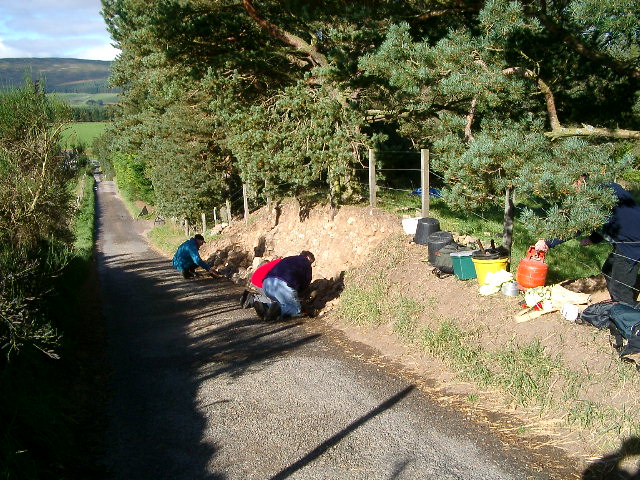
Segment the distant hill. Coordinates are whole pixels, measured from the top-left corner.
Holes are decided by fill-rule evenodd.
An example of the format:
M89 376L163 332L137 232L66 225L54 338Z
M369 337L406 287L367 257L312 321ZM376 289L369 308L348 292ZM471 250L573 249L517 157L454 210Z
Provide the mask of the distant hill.
M22 85L26 77L35 80L44 79L46 93L82 93L91 94L116 93L120 90L107 88L111 62L107 61L74 59L66 58L6 58L0 60L0 89Z

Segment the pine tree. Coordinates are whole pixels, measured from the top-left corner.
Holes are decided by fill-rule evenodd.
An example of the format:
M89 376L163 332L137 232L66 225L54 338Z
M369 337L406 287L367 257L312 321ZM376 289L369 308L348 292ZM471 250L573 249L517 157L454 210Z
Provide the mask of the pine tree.
M633 138L633 131L612 128L620 118L628 119L630 127L637 128L639 119L627 92L638 91L638 8L626 12L627 2L601 2L583 10L584 2L513 2L495 0L486 2L474 21L462 28L452 29L442 39L414 38L409 24L393 27L378 50L362 58L360 64L369 74L386 82L388 95L380 100L381 107L392 107L391 112L377 112L400 121L402 132L436 151L434 166L445 178L445 200L463 210L487 208L492 205L504 205L504 247L511 248L515 197L523 201L537 199L547 211L540 214L529 208L523 216L524 223L540 236L568 238L580 231L589 231L603 221L613 201L611 191L594 187L577 192L569 186L583 173L590 173L593 186L614 179L632 164L632 157L618 153L629 149L616 149L610 138ZM607 28L613 28L615 17L630 17L627 31L615 31L609 43L603 42ZM573 123L577 119L598 121L602 128L564 128L560 122L564 118ZM590 18L594 9L611 21L604 21L602 16ZM570 40L586 36L584 45ZM581 112L579 116L574 113L574 104ZM591 90L595 83L601 90Z

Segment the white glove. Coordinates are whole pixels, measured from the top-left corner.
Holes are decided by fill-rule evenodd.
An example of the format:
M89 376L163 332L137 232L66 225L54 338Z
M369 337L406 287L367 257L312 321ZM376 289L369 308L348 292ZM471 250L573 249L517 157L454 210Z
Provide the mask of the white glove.
M546 252L549 250L549 246L546 244L545 240L541 239L536 242L535 247L536 251L539 251Z

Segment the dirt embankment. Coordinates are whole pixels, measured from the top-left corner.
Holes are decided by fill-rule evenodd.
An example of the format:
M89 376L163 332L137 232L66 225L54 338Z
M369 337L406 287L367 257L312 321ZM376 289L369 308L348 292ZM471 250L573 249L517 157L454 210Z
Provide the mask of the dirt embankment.
M314 306L323 309L319 320L344 331L351 339L371 345L391 360L399 362L422 377L446 399L474 399L467 407L477 417L493 423L493 412L506 413L515 419L513 424L505 425L498 421L496 428L509 432L517 429L529 438L544 436L547 442L557 445L582 458L604 454L629 432L607 433L606 440L588 417L588 410L595 415L608 409L622 412L637 411L640 401L637 394L640 384L630 371L630 367L621 363L608 343L608 335L593 328L569 322L555 312L527 322L517 323L513 317L520 309L518 297L507 297L501 294L480 296L476 280L460 281L452 276L441 280L431 273L432 268L426 263L427 247L411 243L412 237L404 234L398 217L378 210L358 207L343 207L333 216L329 207L302 208L296 201L290 201L271 212L264 209L251 216L248 222L237 222L202 248L201 255L241 284L263 260L310 250L317 256L314 268ZM452 322L461 331L473 331L478 347L488 351L504 349L513 346L536 343L569 374L551 382L552 398L558 399L558 408L517 405L506 389L499 391L462 380L451 364L433 357L394 333L391 322L373 326L356 326L345 323L334 312L344 285L344 272L354 272L350 277L366 284L368 278L383 275L388 286L387 297L404 296L421 303L424 308L417 327L437 329L443 321ZM573 290L591 294L593 302L607 298L603 280L597 277L567 285ZM579 405L575 412L567 411L566 399L569 394ZM625 389L619 389L621 375L629 379Z

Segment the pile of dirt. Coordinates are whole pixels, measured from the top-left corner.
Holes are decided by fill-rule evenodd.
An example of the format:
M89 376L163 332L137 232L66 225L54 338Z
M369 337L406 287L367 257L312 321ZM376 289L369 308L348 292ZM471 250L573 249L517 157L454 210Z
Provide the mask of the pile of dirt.
M289 201L270 212L265 208L251 215L250 220L236 222L202 248L201 254L220 270L225 271L239 283L243 283L262 261L310 250L317 256L314 267L315 307L323 309L320 321L345 332L350 339L371 345L392 361L400 363L425 379L425 384L434 385L443 398L474 398L474 411L509 413L520 419L527 431L553 437L552 442L584 458L605 453L599 450L598 439L589 437L588 431L579 428L567 429L565 420L569 412L552 412L557 418L541 418L539 410L517 407L501 394L463 381L441 361L426 354L396 335L389 324L362 327L344 323L333 311L343 287L345 272L357 272L366 277L384 272L390 286L388 294L408 296L425 306L418 326L435 328L445 320L453 322L463 331L477 331L477 341L488 351L509 345L537 341L552 357L557 358L589 384L587 396L580 400L586 404L604 405L624 411L638 407L636 384L621 392L609 380L612 372L623 368L608 341L608 334L590 327L569 322L558 313L550 313L530 321L519 323L515 321L522 298L505 296L500 293L487 296L479 296L477 280L460 281L453 276L438 279L427 262L427 246L412 243L412 237L403 233L400 218L377 209L344 206L334 214L328 207L303 208L295 201ZM563 284L568 289L591 294L593 303L609 298L601 276ZM570 385L553 385L561 397Z
M336 212L327 206L321 206L308 210L294 200L278 205L270 211L264 208L253 214L247 222L239 221L226 228L221 236L210 241L201 248L201 255L220 272L225 274L238 283L246 283L252 272L262 263L273 258L299 254L303 250L310 250L316 258L313 270L312 296L314 301L311 307L324 310L343 288L344 272L359 266L374 254L377 247L384 239L403 230L397 218L378 210L347 206L341 208Z

